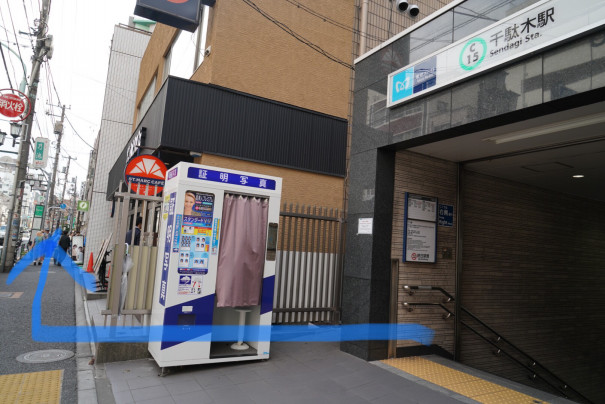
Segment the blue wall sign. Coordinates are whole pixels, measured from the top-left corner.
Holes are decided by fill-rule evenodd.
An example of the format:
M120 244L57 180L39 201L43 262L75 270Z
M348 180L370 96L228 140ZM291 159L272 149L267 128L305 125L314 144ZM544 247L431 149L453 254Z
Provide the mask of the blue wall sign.
M439 204L438 213L438 225L442 227L453 227L454 206L452 205Z

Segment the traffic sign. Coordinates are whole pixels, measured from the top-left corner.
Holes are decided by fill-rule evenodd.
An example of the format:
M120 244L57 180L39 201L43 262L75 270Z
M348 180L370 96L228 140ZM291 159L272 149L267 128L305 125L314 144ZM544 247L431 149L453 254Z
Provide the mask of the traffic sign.
M134 157L126 166L125 173L126 182L131 184L131 189L136 193L140 195L146 195L153 191L155 185L155 194L162 192L165 181L167 169L163 162L155 156L147 155Z
M67 206L65 203L64 203L60 205L60 208L63 210L65 210Z
M77 209L79 211L87 212L89 209L89 201L83 200L79 201L78 200Z

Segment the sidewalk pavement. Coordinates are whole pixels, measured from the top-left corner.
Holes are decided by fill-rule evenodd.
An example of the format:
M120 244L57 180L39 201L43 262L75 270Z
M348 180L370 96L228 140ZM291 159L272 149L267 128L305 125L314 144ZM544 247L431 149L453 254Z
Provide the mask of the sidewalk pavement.
M178 403L218 404L273 403L303 404L314 403L372 404L390 403L416 404L423 403L474 403L487 401L477 401L380 362L368 362L340 351L338 342L276 342L271 344L271 358L266 361L250 361L197 365L170 368L167 376L159 377L160 369L152 358L95 365L89 365L95 353L90 344L78 344L78 377L79 403L102 404L159 403L163 404ZM431 360L468 373L515 393L521 392L530 396L527 403L571 403L566 400L495 376L484 373L444 359L427 357ZM93 306L90 311L97 310L103 300L84 301L81 291L76 291L76 305L78 325L86 324L87 303Z

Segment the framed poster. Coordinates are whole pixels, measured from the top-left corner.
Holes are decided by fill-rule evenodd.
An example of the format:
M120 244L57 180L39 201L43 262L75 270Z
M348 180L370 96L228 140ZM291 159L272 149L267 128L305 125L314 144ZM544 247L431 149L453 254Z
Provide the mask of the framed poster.
M436 246L436 223L432 222L413 220L407 220L406 233L406 254L405 261L414 262L435 262Z
M404 251L403 258L403 262L417 262L434 263L436 260L437 236L437 227L438 199L435 197L424 196L405 192L404 228L403 247Z

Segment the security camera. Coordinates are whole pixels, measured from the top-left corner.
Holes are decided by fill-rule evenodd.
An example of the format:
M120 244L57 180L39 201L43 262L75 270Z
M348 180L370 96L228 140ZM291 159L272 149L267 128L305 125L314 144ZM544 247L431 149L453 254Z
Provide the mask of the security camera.
M404 0L397 0L396 5L398 9L398 10L402 12L407 10L408 6L408 1Z
M204 55L206 57L208 57L211 53L211 46L209 46L206 50L205 48Z
M409 13L411 17L415 17L418 16L419 12L420 12L418 6L414 5L412 5L409 9Z

